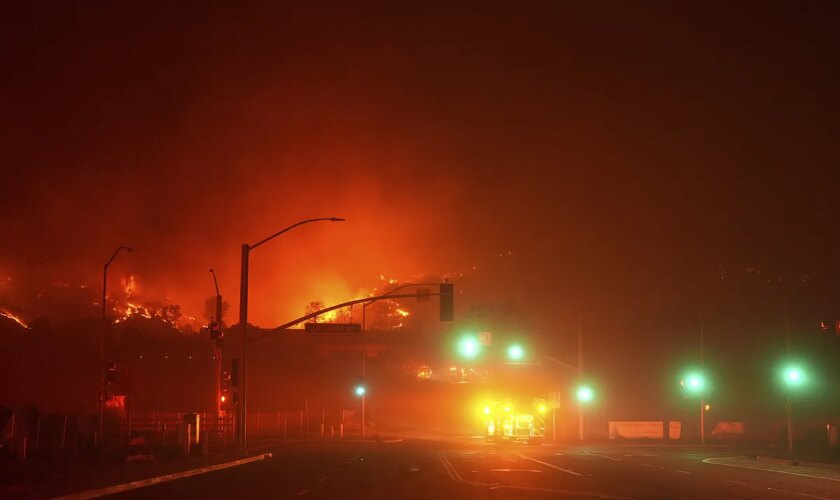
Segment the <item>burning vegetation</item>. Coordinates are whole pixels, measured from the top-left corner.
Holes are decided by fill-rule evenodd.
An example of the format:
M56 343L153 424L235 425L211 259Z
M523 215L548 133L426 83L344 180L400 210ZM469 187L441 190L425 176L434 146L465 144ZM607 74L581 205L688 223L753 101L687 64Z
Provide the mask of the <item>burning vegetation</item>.
M199 323L195 317L184 314L179 304L171 304L157 303L143 300L139 294L139 282L133 274L122 280L121 296L111 298L113 305L113 315L115 323L121 323L133 317L140 317L148 319L159 319L175 328L182 333L191 333L199 331Z

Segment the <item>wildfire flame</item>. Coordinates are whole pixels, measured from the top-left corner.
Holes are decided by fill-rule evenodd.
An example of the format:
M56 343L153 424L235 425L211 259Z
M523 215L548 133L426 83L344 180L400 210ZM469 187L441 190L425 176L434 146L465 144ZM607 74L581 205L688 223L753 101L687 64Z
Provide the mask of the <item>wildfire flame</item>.
M7 310L0 311L0 316L10 319L15 322L22 327L26 329L30 328L23 320L23 319Z
M123 279L122 282L123 290L125 294L128 298L132 297L136 293L137 289L137 284L134 275L130 275L128 279Z
M139 288L139 282L133 274L122 280L122 290L125 295L125 301L115 300L114 311L114 323L121 323L133 317L141 317L147 319L157 318L169 324L180 331L189 330L196 330L198 325L195 317L183 314L178 305L143 304L136 296Z

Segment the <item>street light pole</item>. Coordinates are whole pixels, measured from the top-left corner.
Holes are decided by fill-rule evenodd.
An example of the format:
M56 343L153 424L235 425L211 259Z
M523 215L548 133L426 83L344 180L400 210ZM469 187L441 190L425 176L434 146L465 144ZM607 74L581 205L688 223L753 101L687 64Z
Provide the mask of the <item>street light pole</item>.
M705 338L705 332L704 313L702 304L701 302L700 311L700 356L701 370L705 371L705 348L704 344ZM700 399L700 437L701 445L705 445L705 392L701 392Z
M299 226L309 223L321 221L342 222L347 219L333 217L317 218L304 220L294 224L260 241L253 245L243 244L241 255L240 300L239 320L241 332L242 349L241 376L241 400L239 408L238 423L239 431L237 435L241 451L245 451L247 443L247 427L246 423L247 413L247 354L248 334L247 317L248 299L249 257L252 250L286 232Z
M125 250L132 253L132 248L124 246L119 246L113 253L104 265L103 274L103 282L101 306L103 323L100 338L100 366L99 415L98 435L99 439L96 444L99 444L103 438L103 425L105 393L105 375L106 353L106 336L110 326L110 322L108 318L106 301L107 293L107 276L109 267L120 251Z
M582 319L579 314L578 320L577 341L577 364L579 383L582 383L584 374L582 336ZM578 439L583 442L584 436L584 421L583 404L579 400L578 407Z

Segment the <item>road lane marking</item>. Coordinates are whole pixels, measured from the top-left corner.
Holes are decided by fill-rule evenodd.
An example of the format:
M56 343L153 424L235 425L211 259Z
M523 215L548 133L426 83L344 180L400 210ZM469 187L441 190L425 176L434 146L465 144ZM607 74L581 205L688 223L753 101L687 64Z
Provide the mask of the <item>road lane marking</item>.
M272 457L272 453L262 453L255 456L233 461L199 468L181 472L164 475L103 488L91 490L60 497L53 500L85 500L110 495L181 479L237 466Z
M603 458L615 461L622 461L621 459L605 455L594 453L590 453L592 452L585 451L584 454Z
M445 455L445 452L438 452L438 457L444 468L452 480L469 485L479 487L485 487L491 490L496 490L503 489L529 491L558 494L568 496L572 496L577 498L584 497L600 499L619 500L634 500L629 497L623 497L606 494L567 490L524 486L520 486L497 483L489 483L464 480L457 471Z
M319 481L320 482L325 482L327 480L327 476L323 476Z
M309 490L307 489L305 489L297 493L297 496L303 496L307 494Z
M840 482L840 477L833 477L822 475L817 475L770 468L762 467L755 465L724 463L720 460L730 460L733 458L740 458L744 459L747 457L724 457L716 458L713 457L702 460L702 462L707 464L756 470L774 473L778 473L803 477Z
M460 475L448 459L443 452L439 452L438 457L447 473L452 480L459 482L476 485L476 483L465 481Z
M583 476L583 474L567 469L562 468L550 463L546 462L536 459L532 458L520 453L516 454L521 458L535 462L556 470L557 470L576 476Z
M744 486L745 486L748 484L745 482L735 480L731 480L727 479L726 481L731 483L738 484Z
M682 473L684 474L691 475L692 473L688 471L681 470L677 470L678 473Z
M829 498L825 497L818 496L805 493L800 493L801 496L803 496L811 498L815 498L819 500L830 500Z
M409 470L411 472L418 472L420 469L417 467L410 467Z

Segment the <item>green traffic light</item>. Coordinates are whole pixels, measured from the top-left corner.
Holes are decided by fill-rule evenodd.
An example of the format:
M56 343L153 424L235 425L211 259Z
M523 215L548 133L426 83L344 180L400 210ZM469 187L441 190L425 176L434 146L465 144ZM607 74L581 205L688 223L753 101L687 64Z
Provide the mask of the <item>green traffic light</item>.
M463 336L458 342L457 350L460 355L465 358L470 359L476 358L480 353L481 347L478 339L472 336Z
M508 347L507 354L508 358L513 361L521 361L525 356L525 350L521 345L517 344L513 344Z
M796 366L789 366L785 368L783 375L785 383L789 387L797 387L802 386L805 382L805 376L804 372L800 367Z
M594 398L594 392L592 388L588 386L581 386L577 389L576 396L578 401L582 403L586 403L591 402Z
M689 391L695 393L701 393L705 388L705 380L702 374L696 373L691 373L681 382L684 387Z

